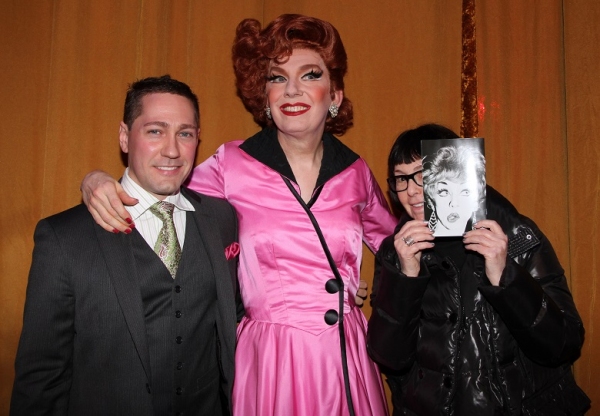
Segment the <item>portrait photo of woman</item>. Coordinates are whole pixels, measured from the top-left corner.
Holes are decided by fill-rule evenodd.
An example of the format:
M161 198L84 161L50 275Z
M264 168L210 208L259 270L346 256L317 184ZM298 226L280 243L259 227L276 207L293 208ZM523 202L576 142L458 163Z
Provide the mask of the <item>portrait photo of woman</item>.
M422 142L423 164L422 180L425 196L425 218L435 237L460 236L470 229L477 221L485 218L485 191L486 187L485 168L485 159L483 151L483 139L458 139Z

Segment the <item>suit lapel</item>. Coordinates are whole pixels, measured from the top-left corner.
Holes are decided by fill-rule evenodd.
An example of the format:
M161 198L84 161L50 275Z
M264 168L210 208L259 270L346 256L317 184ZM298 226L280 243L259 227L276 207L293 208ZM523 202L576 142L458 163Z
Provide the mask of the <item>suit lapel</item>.
M184 194L192 204L196 210L193 216L195 225L199 231L203 246L207 253L212 266L212 270L215 280L217 292L219 317L222 325L233 327L232 337L226 336L226 330L220 334L225 337L224 342L228 343L227 347L233 355L235 340L235 327L233 323L236 321L235 296L234 288L237 277L230 267L229 263L236 260L231 260L227 261L225 257L225 245L222 239L217 223L218 219L205 208L201 202L201 196L195 193L183 190Z
M113 234L104 230L100 227L95 226L96 233L117 298L124 315L127 325L136 348L148 380L151 381L149 352L147 344L144 314L140 290L136 277L137 272L131 245L132 238L124 233Z
M226 262L215 260L224 258L224 245L218 228L216 224L217 219L213 216L202 206L200 196L185 191L185 195L195 208L194 217L195 224L198 229L203 245L209 256L216 277L221 276L225 273L229 274L229 269L225 266Z

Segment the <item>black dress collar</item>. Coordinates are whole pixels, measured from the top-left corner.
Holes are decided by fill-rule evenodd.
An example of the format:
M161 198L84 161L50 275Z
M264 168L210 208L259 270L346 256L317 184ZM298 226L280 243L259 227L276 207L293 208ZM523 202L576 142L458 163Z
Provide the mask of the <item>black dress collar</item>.
M295 178L282 148L277 139L277 133L276 129L265 128L246 140L239 148L260 162L293 181L296 182ZM322 138L323 144L323 157L319 174L315 188L318 188L330 179L344 170L357 160L360 157L334 136L328 133L324 133Z

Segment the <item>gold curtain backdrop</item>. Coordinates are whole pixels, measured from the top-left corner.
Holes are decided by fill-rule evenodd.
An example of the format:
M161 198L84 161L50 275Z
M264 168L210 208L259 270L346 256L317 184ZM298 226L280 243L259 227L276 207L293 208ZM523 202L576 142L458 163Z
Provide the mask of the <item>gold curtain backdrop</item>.
M257 128L235 94L230 49L236 26L243 18L254 17L266 24L281 13L302 13L328 20L338 28L348 52L349 66L345 92L355 105L355 126L341 139L367 160L380 184L385 185L387 153L399 132L424 122L436 121L458 131L461 125L462 0L444 1L377 0L369 3L359 0L304 1L246 0L212 2L205 0L110 0L83 2L76 0L0 0L0 145L0 170L5 196L1 201L0 274L0 415L7 414L14 373L13 364L19 336L36 221L80 202L79 184L86 171L100 167L119 177L124 170L118 144L118 129L127 84L136 79L166 73L191 85L200 98L202 130L198 161L205 159L223 142L250 136ZM478 122L478 136L485 137L489 183L507 196L523 213L533 218L551 240L566 271L587 331L583 355L575 365L577 380L593 401L591 415L600 396L600 355L596 351L600 337L595 330L599 235L600 143L593 137L600 122L599 28L591 23L600 22L600 4L594 0L571 0L479 2L475 3ZM372 282L373 255L365 251L363 279ZM368 304L362 310L370 316Z

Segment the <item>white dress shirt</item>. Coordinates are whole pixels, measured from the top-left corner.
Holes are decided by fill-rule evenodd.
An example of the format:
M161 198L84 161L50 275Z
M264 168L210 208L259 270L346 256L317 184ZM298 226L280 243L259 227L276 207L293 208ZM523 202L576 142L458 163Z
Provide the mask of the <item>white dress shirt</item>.
M163 224L162 220L148 210L153 204L159 201L156 197L152 195L132 180L128 173L130 168L126 168L121 181L121 184L125 191L132 197L138 199L138 204L131 206L125 206L126 210L130 213L132 219L135 223L135 227L153 250ZM186 217L186 211L196 211L191 204L180 192L174 195L167 196L164 201L169 202L175 205L173 216L176 231L179 243L182 251L185 237Z

